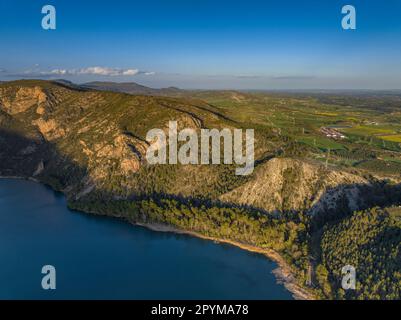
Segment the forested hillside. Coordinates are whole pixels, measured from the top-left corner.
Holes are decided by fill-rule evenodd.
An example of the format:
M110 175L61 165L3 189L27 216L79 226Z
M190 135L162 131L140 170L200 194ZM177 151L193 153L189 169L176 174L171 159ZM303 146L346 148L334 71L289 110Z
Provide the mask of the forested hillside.
M321 241L322 259L322 269L327 269L329 282L337 284L333 286L333 296L337 298L368 299L399 299L401 295L401 209L393 208L373 208L368 210L356 212L339 223L326 227ZM356 290L349 290L345 292L339 285L341 281L341 268L346 265L353 265L356 269Z

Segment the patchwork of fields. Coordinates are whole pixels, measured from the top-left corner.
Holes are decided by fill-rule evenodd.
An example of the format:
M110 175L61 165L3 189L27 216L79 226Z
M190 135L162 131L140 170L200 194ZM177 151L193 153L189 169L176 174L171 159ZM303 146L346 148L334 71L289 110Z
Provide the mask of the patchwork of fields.
M284 151L288 147L290 142L295 145L299 156L324 162L329 165L364 170L380 175L401 176L401 100L400 95L373 95L365 94L360 97L350 97L346 95L330 96L326 94L318 94L263 92L203 91L191 95L208 102L232 119L263 131L275 133ZM335 139L328 137L321 132L321 127L328 127L333 128L344 135L345 139Z

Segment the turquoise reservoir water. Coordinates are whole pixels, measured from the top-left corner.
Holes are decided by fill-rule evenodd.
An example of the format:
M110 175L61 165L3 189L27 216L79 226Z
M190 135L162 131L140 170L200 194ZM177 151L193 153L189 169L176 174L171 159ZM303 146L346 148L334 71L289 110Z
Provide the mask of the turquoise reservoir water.
M242 250L233 246L176 234L155 232L111 218L93 216L67 210L65 198L46 187L29 181L0 179L0 299L292 299L291 295L281 284L277 284L272 272L277 265L260 255ZM41 270L43 265L53 265L56 269L56 290L43 290L41 286L42 277Z

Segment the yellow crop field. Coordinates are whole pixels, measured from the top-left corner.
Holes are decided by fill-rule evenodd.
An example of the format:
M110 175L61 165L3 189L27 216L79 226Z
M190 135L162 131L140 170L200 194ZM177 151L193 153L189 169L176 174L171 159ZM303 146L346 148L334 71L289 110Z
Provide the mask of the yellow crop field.
M397 142L401 143L401 134L397 134L399 135L392 135L380 136L380 138L384 140L393 142Z

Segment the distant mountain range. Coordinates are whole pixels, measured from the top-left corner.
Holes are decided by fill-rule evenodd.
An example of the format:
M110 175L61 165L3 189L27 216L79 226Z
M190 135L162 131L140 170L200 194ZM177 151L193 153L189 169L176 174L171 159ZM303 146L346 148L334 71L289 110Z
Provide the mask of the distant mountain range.
M160 89L148 87L134 82L108 82L96 81L80 84L76 84L70 81L62 79L59 79L54 81L55 82L63 85L73 89L79 89L83 90L87 89L103 91L108 91L124 93L139 95L168 96L173 95L175 96L185 92L186 91L175 87L161 88Z
M125 93L141 95L169 95L173 94L175 95L181 92L182 90L178 88L174 87L162 88L160 89L152 88L138 84L134 82L125 82L121 83L113 82L104 82L97 81L85 83L80 85L80 87L98 90L105 91L121 92Z

